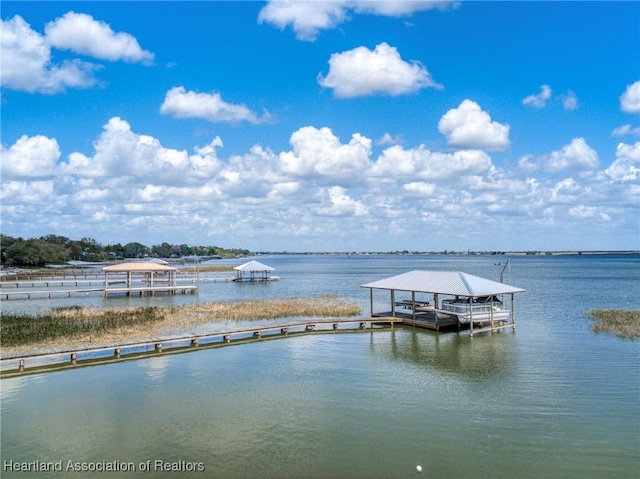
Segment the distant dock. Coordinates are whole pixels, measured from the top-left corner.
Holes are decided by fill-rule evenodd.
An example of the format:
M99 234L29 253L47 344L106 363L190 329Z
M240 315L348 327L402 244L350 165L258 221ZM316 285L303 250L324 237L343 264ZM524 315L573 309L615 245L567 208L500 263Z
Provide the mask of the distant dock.
M24 289L17 291L7 291L4 285L0 290L0 298L7 300L12 298L21 299L41 299L45 298L50 299L56 297L86 296L90 294L100 294L106 297L109 295L139 296L161 294L194 294L198 291L198 287L190 285L168 286L135 286L120 288L90 288L68 289ZM53 281L49 283L60 283L60 281ZM100 282L104 285L104 281Z
M0 281L0 299L26 299L83 296L91 294L100 294L106 297L114 295L136 296L163 294L195 294L198 289L196 282L228 281L232 278L209 277L196 275L180 277L180 285L178 281L178 269L166 266L146 263L124 263L103 268L103 273L93 272L85 272L60 275L35 275L28 277L17 277Z

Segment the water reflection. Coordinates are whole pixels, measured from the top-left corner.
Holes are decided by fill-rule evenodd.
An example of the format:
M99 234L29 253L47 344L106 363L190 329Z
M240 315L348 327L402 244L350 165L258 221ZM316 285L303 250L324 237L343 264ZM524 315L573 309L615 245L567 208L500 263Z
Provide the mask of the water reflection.
M382 335L376 336L376 341L370 343L373 349L391 359L412 363L419 366L433 368L464 377L484 377L501 372L507 371L515 367L514 341L513 333L504 331L491 335L479 335L473 338L463 333L440 333L423 330L414 330L402 329L384 337L388 338L388 343L383 342Z
M141 365L144 367L148 377L154 380L161 380L165 376L167 367L168 367L170 358L166 356L156 356L146 359L145 361L141 361Z

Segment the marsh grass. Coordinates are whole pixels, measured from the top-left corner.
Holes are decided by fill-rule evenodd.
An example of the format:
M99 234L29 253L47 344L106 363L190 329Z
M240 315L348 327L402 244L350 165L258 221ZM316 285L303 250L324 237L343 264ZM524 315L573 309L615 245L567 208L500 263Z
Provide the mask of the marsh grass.
M594 322L592 329L596 332L604 332L616 335L623 338L636 339L640 338L640 311L627 310L603 309L587 310L587 314Z
M191 266L186 267L180 269L180 272L193 273L199 272L200 273L208 273L229 272L234 271L234 266L230 265L202 265L197 267Z
M128 327L162 321L164 317L164 312L158 308L149 307L139 308L104 309L94 309L78 307L70 307L51 310L34 316L23 314L3 314L0 323L0 343L2 347L22 345L63 337L70 338L85 335L97 336L120 329Z
M360 309L357 305L342 300L336 296L324 296L312 298L290 298L236 302L223 302L198 304L177 308L172 308L170 314L179 316L185 314L201 316L208 320L255 320L291 317L348 317L360 314Z
M2 348L38 344L52 344L63 342L88 342L95 343L119 341L134 337L156 337L167 331L175 333L180 330L203 324L227 321L245 321L295 317L312 317L321 318L354 316L360 314L360 309L356 304L345 301L336 296L325 296L312 298L296 298L235 302L221 302L169 307L113 308L92 309L78 306L55 309L33 316L24 314L3 314L0 323L0 344Z

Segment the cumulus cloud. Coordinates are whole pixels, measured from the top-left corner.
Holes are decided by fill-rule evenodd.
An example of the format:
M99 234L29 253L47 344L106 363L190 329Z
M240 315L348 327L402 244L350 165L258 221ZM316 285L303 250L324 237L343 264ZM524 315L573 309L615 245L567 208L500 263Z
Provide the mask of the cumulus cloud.
M60 49L66 49L81 54L112 61L141 62L148 63L152 61L155 56L150 52L142 49L134 36L124 32L114 32L108 24L95 20L92 16L72 11L49 23L45 27L46 39L51 46Z
M547 104L552 95L552 88L548 85L541 85L539 94L533 94L526 97L522 100L523 105L530 106L536 108L544 108Z
M442 1L438 0L431 1L417 0L379 1L381 0L357 0L347 3L356 13L364 13L382 16L399 17L410 16L417 12L433 9L438 9L443 10L448 8L457 6L458 2L446 0Z
M598 168L599 160L597 152L590 147L586 142L584 138L574 138L570 144L566 145L559 151L553 152L545 158L545 166L549 171L574 170L592 170Z
M364 13L382 16L398 17L409 16L416 12L437 8L444 9L457 3L446 0L442 1L363 1L359 0L311 1L302 2L297 0L270 0L264 8L259 12L258 23L269 23L281 29L291 26L298 39L306 41L314 41L321 30L331 29L346 21L350 18L350 13Z
M614 129L611 136L617 137L628 136L626 135L635 136L640 136L640 127L635 127L629 124L626 124L621 126Z
M361 173L369 166L371 151L371 140L357 133L353 135L348 144L342 144L329 128L325 127L319 129L308 125L298 130L291 135L290 140L292 151L280 153L281 168L284 173L297 177L309 177L315 175L332 178L336 180L340 178L351 181Z
M602 212L601 213L599 208L592 206L579 205L569 209L569 214L574 217L581 219L587 219L592 218L597 216L606 221L610 221L611 217L607 214Z
M552 98L552 88L548 85L544 84L540 86L540 93L529 95L522 100L523 105L541 109L546 107ZM566 94L560 95L556 97L556 100L560 100L564 109L567 110L575 110L579 108L579 101L577 95L572 90L568 90Z
M347 194L345 188L338 186L334 186L326 189L326 194L330 202L330 206L317 208L316 212L321 215L332 216L364 216L369 214L369 209L359 201L354 199Z
M569 144L564 146L559 150L543 155L536 157L532 155L526 155L520 158L517 165L517 169L522 173L527 174L533 174L541 172L554 173L568 171L595 171L599 165L599 158L597 152L590 147L584 138L579 137L573 139Z
M245 121L256 124L270 120L270 115L266 111L261 117L242 104L233 104L225 102L219 93L202 93L191 91L186 91L184 86L171 88L166 94L164 101L159 111L164 114L171 115L177 118L198 118L213 122L240 122Z
M80 237L90 231L91 235L111 242L112 224L119 224L115 242L124 236L163 241L175 233L175 225L188 217L193 243L206 239L234 244L240 236L250 249L264 247L268 232L270 246L303 249L344 248L344 238L373 232L377 235L420 237L429 225L432 237L449 246L459 232L457 219L463 219L471 232L492 225L492 231L520 231L552 227L554 231L566 231L588 224L613 222L630 231L637 228L638 179L640 171L640 144L619 144L613 163L598 171L598 156L580 137L556 152L530 159L539 169L521 176L518 168L496 166L487 152L480 150L433 151L422 145L411 147L392 145L372 159L371 140L356 132L343 142L327 127L305 127L291 133L290 146L275 154L267 146L255 145L243 154L219 158L223 142L219 137L189 150L165 148L160 139L135 131L127 121L117 117L109 120L97 137L91 153L72 152L61 162L57 140L40 136L22 138L2 150L3 181L0 185L4 224L46 224L48 228L62 228L63 234ZM556 167L554 176L546 173Z
M563 108L567 110L575 110L579 108L579 102L575 92L569 90L566 95L561 96L562 100Z
M55 139L51 139L41 135L30 137L23 135L12 145L8 149L2 146L0 157L3 157L0 163L3 180L7 179L24 178L39 178L51 176L54 172L57 160L61 157L60 147Z
M343 1L326 1L300 2L296 0L277 0L268 2L259 13L258 21L272 24L281 29L285 28L290 25L299 40L311 41L315 40L320 30L333 28L347 19L347 10Z
M411 182L404 185L403 186L404 189L409 192L415 194L419 196L432 196L436 190L436 186L434 183L422 182Z
M32 29L30 25L21 17L17 15L11 19L1 21L0 36L0 48L2 52L2 67L0 71L0 81L3 87L15 90L52 94L62 91L68 87L84 88L93 86L96 82L93 73L99 66L78 60L66 61L58 65L51 63L51 49L44 37Z
M509 125L491 121L490 115L481 109L477 103L467 99L462 102L459 106L446 112L440 120L438 126L439 131L446 136L448 144L453 147L474 148L492 151L509 149Z
M52 48L66 49L78 54L114 61L118 60L148 63L153 59L153 54L141 49L136 39L129 34L121 32L113 32L107 24L95 20L89 15L70 12L45 26L45 36L37 32L19 15L2 22L0 30L0 38L2 54L2 68L0 72L0 83L6 88L34 93L54 94L70 88L86 88L94 86L97 82L93 72L103 67L79 59L65 60L59 64L52 63Z
M3 213L12 213L20 215L25 214L32 218L31 211L27 206L34 205L39 208L44 205L49 207L56 202L55 185L52 180L34 180L30 181L3 181L0 193L0 198L3 202ZM17 198L19 199L19 206L10 203Z
M400 144L404 142L404 139L402 135L396 135L394 136L387 132L385 132L382 136L375 141L375 145L385 145Z
M76 152L68 156L68 160L59 166L65 173L80 177L114 177L122 180L152 177L157 184L183 183L187 184L210 177L219 170L220 164L215 148L222 145L221 139L215 138L208 146L197 148L195 154L190 155L184 150L176 150L163 147L158 139L133 132L129 123L115 116L104 127L103 131L95 143L95 154L90 157Z
M406 149L399 145L395 145L384 150L371 169L371 175L375 177L388 177L434 179L450 178L468 174L486 174L493 166L490 158L485 152L478 150L460 150L452 153L432 152L423 145L415 148Z
M640 113L640 81L636 81L634 84L628 85L624 93L620 97L620 104L622 112L631 113Z
M332 89L337 97L347 98L377 94L396 96L415 92L423 88L442 88L432 78L426 68L417 61L407 62L402 59L397 49L383 42L371 50L362 46L345 52L332 54L329 61L329 71L326 77L319 75L317 80L321 86Z
M624 143L619 144L616 151L616 160L604 171L612 180L625 182L628 181L636 181L640 176L640 142L638 142L633 145L629 145Z

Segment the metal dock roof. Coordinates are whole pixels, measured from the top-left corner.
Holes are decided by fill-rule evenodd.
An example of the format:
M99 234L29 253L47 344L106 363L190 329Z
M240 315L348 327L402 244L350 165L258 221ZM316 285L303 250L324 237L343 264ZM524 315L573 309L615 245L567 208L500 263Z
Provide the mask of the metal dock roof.
M478 297L512 293L524 292L524 289L462 272L416 270L362 285L364 288L420 292L473 297Z

